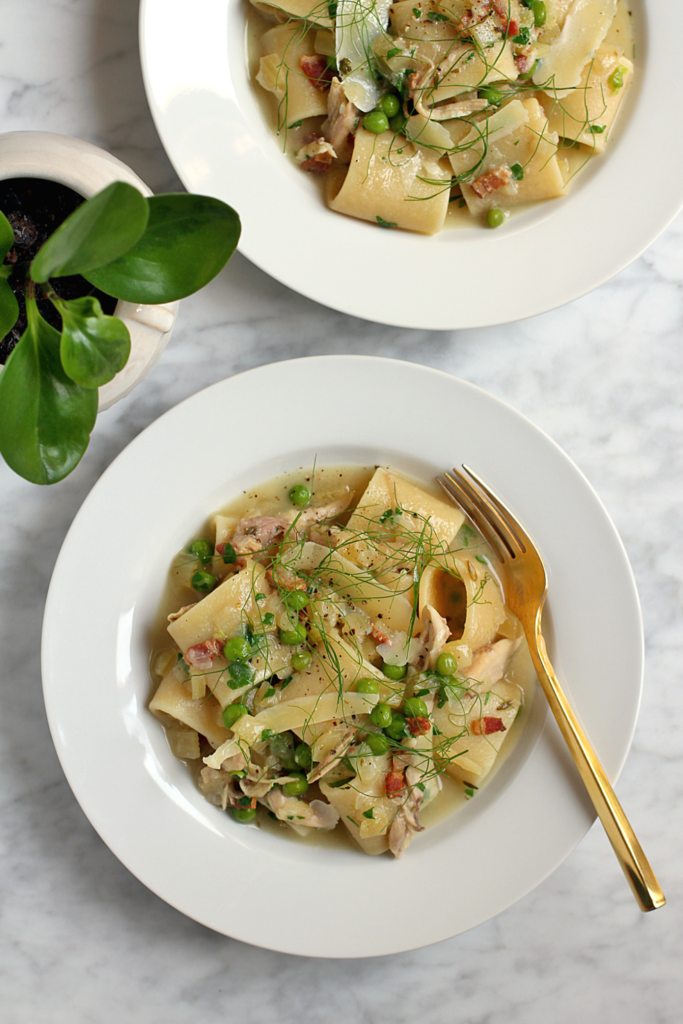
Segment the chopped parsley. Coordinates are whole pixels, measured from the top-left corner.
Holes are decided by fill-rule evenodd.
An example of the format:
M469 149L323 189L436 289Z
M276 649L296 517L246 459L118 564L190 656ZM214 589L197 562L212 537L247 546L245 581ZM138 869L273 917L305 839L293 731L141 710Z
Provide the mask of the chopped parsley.
M383 219L381 216L377 215L376 219L379 226L385 228L390 228L397 227L397 222L389 222Z

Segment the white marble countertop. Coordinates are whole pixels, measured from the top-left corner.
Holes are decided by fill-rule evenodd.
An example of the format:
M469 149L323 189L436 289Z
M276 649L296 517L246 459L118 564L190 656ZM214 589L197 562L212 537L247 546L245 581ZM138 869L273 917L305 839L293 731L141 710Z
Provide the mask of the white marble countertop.
M682 715L683 451L683 216L620 277L579 301L536 319L495 329L445 333L410 331L368 324L319 307L269 279L239 255L206 291L182 304L177 330L160 364L132 396L101 417L84 461L66 482L46 490L28 485L0 465L0 498L4 528L0 535L1 750L0 873L0 1019L9 1023L71 1024L247 1021L251 1024L317 1024L328 1022L459 1024L673 1024L681 1019L680 951L683 944L681 845L683 798L680 732ZM616 789L668 896L668 907L650 916L640 914L599 825L551 877L502 916L460 937L414 953L354 962L309 960L268 952L224 938L187 919L146 890L105 847L76 804L54 753L44 714L38 661L44 598L59 547L84 497L111 460L140 430L175 403L217 379L268 362L312 353L374 353L436 366L482 386L530 417L567 451L594 485L621 532L641 593L647 645L644 699L635 742ZM105 147L128 163L157 192L177 183L151 122L143 91L137 52L137 0L0 0L0 130L43 129L72 134ZM369 928L391 890L359 913L359 928Z

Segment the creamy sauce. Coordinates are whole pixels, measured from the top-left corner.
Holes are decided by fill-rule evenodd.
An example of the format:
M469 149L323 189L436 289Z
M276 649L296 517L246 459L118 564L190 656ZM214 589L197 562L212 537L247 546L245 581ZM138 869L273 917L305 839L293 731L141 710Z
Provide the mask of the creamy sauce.
M312 469L301 467L243 492L209 518L188 542L187 548L174 559L152 634L151 673L153 681L150 697L160 682L153 671L157 659L174 646L167 633L167 615L198 599L188 581L202 565L186 552L193 540L206 539L212 542L215 536L214 515L232 516L238 519L280 514L292 508L288 495L294 484L306 483L314 496L314 504L323 504L346 488L352 495L351 508L341 519L348 519L377 467L373 466L325 466ZM523 706L510 729L492 770L477 789L444 773L442 777L443 789L439 796L421 810L420 819L426 829L435 827L478 795L495 776L516 746L534 697L536 678L526 644L524 641L510 661L503 680L516 684L524 692ZM271 820L263 810L251 827L260 827L286 837L289 841L324 847L343 845L358 850L347 829L340 824L332 831L310 829L310 836L301 837L282 823ZM487 559L493 576L503 585L495 571L496 561L487 545L466 528L458 534L452 547ZM454 605L451 623L456 638L461 635L465 611L462 584L443 573L442 589L452 596ZM412 482L431 495L443 500L443 494L435 483L412 478ZM185 762L196 781L203 764L201 760ZM306 797L322 798L317 786L312 786Z

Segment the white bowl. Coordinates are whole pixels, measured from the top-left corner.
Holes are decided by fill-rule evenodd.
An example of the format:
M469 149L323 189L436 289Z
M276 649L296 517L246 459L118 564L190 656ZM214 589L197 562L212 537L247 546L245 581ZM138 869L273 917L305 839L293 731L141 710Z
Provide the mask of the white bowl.
M172 757L163 729L148 711L150 639L172 559L212 513L240 492L284 471L311 464L386 464L423 479L464 460L483 476L519 516L545 557L550 580L549 605L543 621L555 667L611 781L618 777L633 735L642 684L643 642L638 600L627 557L606 512L577 468L548 437L500 400L445 373L393 360L337 355L283 362L246 372L208 388L171 410L137 437L103 475L77 515L57 561L46 605L42 654L44 693L52 736L67 779L87 816L109 847L144 884L181 911L219 932L273 949L315 956L361 957L403 951L455 935L500 912L544 879L572 850L596 816L540 693L516 746L489 785L460 812L416 838L403 860L369 856L348 847L324 848L241 825L202 798L184 764ZM97 550L98 574L83 584L83 551ZM283 412L282 395L301 395L300 413Z
M632 7L637 50L633 83L606 153L583 171L565 199L547 201L514 216L503 228L493 231L479 227L445 230L432 238L382 228L328 211L312 181L286 158L267 126L249 77L245 51L245 0L195 0L190 18L185 4L166 0L142 0L140 18L142 63L149 102L162 142L187 190L219 197L239 209L243 227L239 250L270 275L312 299L352 315L403 327L452 329L492 325L536 315L581 296L621 271L663 231L683 204L683 141L677 95L670 85L671 69L679 65L679 40L683 35L683 6L675 0L634 0Z
M146 197L153 193L130 168L106 151L82 140L54 133L25 131L0 134L0 179L31 177L59 182L87 199L115 181L124 181L136 187ZM178 302L159 305L141 305L118 301L114 314L127 325L131 339L131 352L127 364L110 382L99 389L99 412L103 411L130 393L155 364L169 341L176 319Z

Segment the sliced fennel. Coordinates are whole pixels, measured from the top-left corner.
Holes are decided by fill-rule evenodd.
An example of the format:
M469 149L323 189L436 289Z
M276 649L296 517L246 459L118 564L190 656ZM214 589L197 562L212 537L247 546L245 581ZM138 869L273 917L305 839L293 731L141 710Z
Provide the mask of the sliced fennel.
M363 112L368 112L376 106L382 92L377 80L377 74L372 44L387 28L392 0L339 0L336 12L336 58L345 95Z

